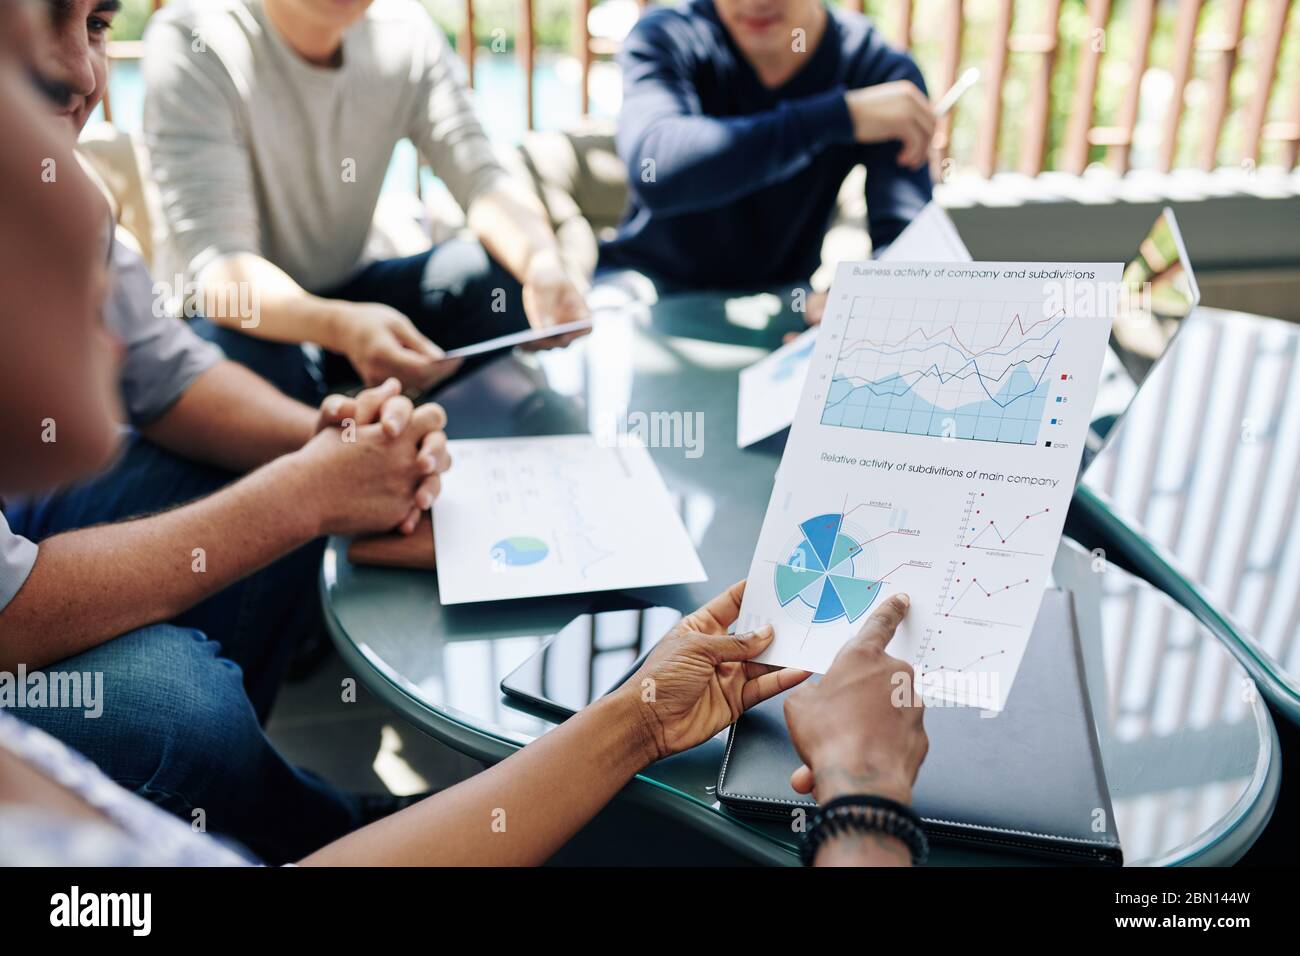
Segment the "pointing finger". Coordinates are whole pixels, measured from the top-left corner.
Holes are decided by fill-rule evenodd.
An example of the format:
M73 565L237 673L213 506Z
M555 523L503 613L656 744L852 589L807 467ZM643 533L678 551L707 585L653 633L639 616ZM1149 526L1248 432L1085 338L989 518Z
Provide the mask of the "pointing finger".
M865 622L857 635L842 647L841 653L866 646L873 647L883 651L893 637L897 628L905 616L910 605L910 598L905 594L900 593L892 596L881 605Z

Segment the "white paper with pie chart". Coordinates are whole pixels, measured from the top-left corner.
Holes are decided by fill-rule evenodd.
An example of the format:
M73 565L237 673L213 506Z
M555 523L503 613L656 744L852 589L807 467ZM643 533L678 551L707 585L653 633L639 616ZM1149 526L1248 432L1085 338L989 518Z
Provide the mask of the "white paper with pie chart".
M666 486L647 449L633 438L613 445L600 443L593 435L573 435L452 440L448 445L454 463L433 506L433 528L440 603L446 605L650 587L705 580L706 575L680 513L680 503Z
M771 623L777 636L759 660L824 673L881 602L902 591L910 597L910 609L888 651L911 664L926 699L1002 710L1033 628L1072 496L1106 346L1122 269L1118 264L930 263L844 263L835 278L753 558L738 626L746 630Z

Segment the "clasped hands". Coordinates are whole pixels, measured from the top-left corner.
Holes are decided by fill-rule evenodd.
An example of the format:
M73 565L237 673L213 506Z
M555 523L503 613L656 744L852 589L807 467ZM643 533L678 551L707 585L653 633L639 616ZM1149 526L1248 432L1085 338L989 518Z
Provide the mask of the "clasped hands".
M366 389L354 396L330 395L320 406L314 434L296 454L307 466L297 471L304 477L296 490L295 504L313 514L318 534L359 534L397 531L406 536L413 532L441 489L441 477L452 465L445 432L446 412L435 402L416 406L402 392L402 384L394 377L375 387Z

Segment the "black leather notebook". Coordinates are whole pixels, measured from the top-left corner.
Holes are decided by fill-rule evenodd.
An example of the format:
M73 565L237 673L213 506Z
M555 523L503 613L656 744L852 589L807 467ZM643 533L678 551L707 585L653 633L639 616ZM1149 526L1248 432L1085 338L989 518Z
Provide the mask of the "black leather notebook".
M924 720L930 747L914 788L914 805L932 842L1019 851L1060 861L1119 865L1122 858L1086 687L1071 594L1048 589L1004 712L986 717L975 707L927 707ZM743 714L732 729L719 776L717 797L732 812L788 819L795 807L815 807L815 801L790 789L789 776L801 764L784 723L782 695Z

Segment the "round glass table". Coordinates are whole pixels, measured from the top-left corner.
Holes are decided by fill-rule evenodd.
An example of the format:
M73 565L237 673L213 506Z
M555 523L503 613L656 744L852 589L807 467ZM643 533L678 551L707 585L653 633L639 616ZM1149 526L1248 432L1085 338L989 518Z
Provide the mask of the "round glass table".
M1300 495L1300 329L1290 323L1239 313L1202 308L1185 321L1085 474L1078 503L1097 515L1102 532L1125 562L1214 625L1280 713L1300 725Z
M785 439L780 435L744 450L736 448L737 372L767 353L797 321L774 295L735 299L692 294L659 301L640 315L610 316L586 339L560 353L503 358L481 367L441 393L452 439L594 431L631 411L691 414L701 427L693 446L649 449L691 533L710 579L704 583L628 592L628 597L687 611L746 574ZM1245 853L1269 819L1278 791L1279 762L1273 725L1244 670L1209 630L1158 590L1067 541L1059 549L1054 570L1057 585L1073 590L1102 756L1125 856L1129 864L1231 863ZM441 607L433 572L358 566L346 559L347 540L333 539L326 550L321 581L327 620L340 655L369 689L421 729L473 758L494 763L549 730L552 722L512 705L499 689L501 680L540 648L546 638L592 607L592 595ZM788 826L736 816L720 806L713 794L726 735L645 769L620 796L752 860L778 864L796 864L796 836ZM933 863L1026 862L1020 858L936 846ZM1240 692L1219 693L1221 682Z

